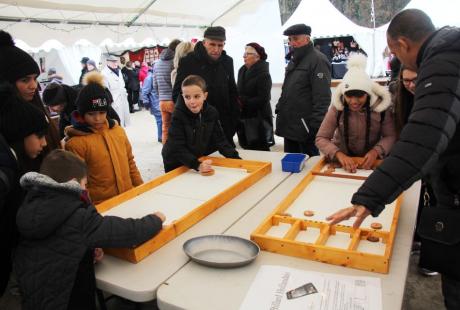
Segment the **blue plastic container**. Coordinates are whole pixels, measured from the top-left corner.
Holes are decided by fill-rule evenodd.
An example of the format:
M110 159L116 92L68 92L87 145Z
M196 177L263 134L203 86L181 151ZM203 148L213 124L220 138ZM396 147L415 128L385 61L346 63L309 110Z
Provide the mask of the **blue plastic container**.
M281 161L282 163L282 171L287 172L291 172L296 173L300 172L303 168L306 157L306 155L305 154L295 153L289 153L291 154L286 154Z

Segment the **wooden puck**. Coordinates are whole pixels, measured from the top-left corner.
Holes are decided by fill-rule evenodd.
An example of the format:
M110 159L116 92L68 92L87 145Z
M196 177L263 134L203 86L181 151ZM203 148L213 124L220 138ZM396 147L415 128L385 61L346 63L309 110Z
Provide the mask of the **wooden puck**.
M305 210L303 214L308 217L310 217L314 216L315 212L314 214L314 211L310 210Z
M280 214L282 216L291 217L293 216L289 213L285 212Z
M367 238L368 241L371 242L379 242L380 238L376 236L369 235Z
M372 224L370 225L372 229L377 229L375 230L382 229L382 227L383 227L381 223L375 222L374 223L370 223Z
M206 176L211 176L215 174L215 170L213 169L210 170L205 172L200 172L201 175Z

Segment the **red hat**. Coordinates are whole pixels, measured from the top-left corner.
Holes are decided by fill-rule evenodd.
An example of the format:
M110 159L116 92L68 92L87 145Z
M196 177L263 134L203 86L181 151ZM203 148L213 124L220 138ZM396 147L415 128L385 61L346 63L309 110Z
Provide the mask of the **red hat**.
M246 44L246 46L250 46L254 48L259 56L261 58L259 59L265 60L267 59L267 55L265 51L264 47L263 47L257 43L253 42Z

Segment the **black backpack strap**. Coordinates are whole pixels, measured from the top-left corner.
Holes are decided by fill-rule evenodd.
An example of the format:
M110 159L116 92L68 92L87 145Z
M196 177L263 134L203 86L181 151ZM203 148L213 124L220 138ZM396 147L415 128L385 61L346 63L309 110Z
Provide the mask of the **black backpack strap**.
M380 113L381 118L380 120L380 124L384 124L383 123L385 119L386 114L386 110L381 112Z

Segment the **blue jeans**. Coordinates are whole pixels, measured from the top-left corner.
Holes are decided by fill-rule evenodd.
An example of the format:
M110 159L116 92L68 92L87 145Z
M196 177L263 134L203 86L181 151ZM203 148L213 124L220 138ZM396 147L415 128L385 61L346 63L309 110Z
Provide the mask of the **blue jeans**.
M460 281L446 276L442 274L441 276L442 286L442 291L444 298L444 302L447 310L456 310L460 309Z
M161 111L160 111L158 106L156 107L152 106L150 109L150 113L155 117L157 128L157 132L158 136L157 137L157 141L160 142L162 141L162 122Z

